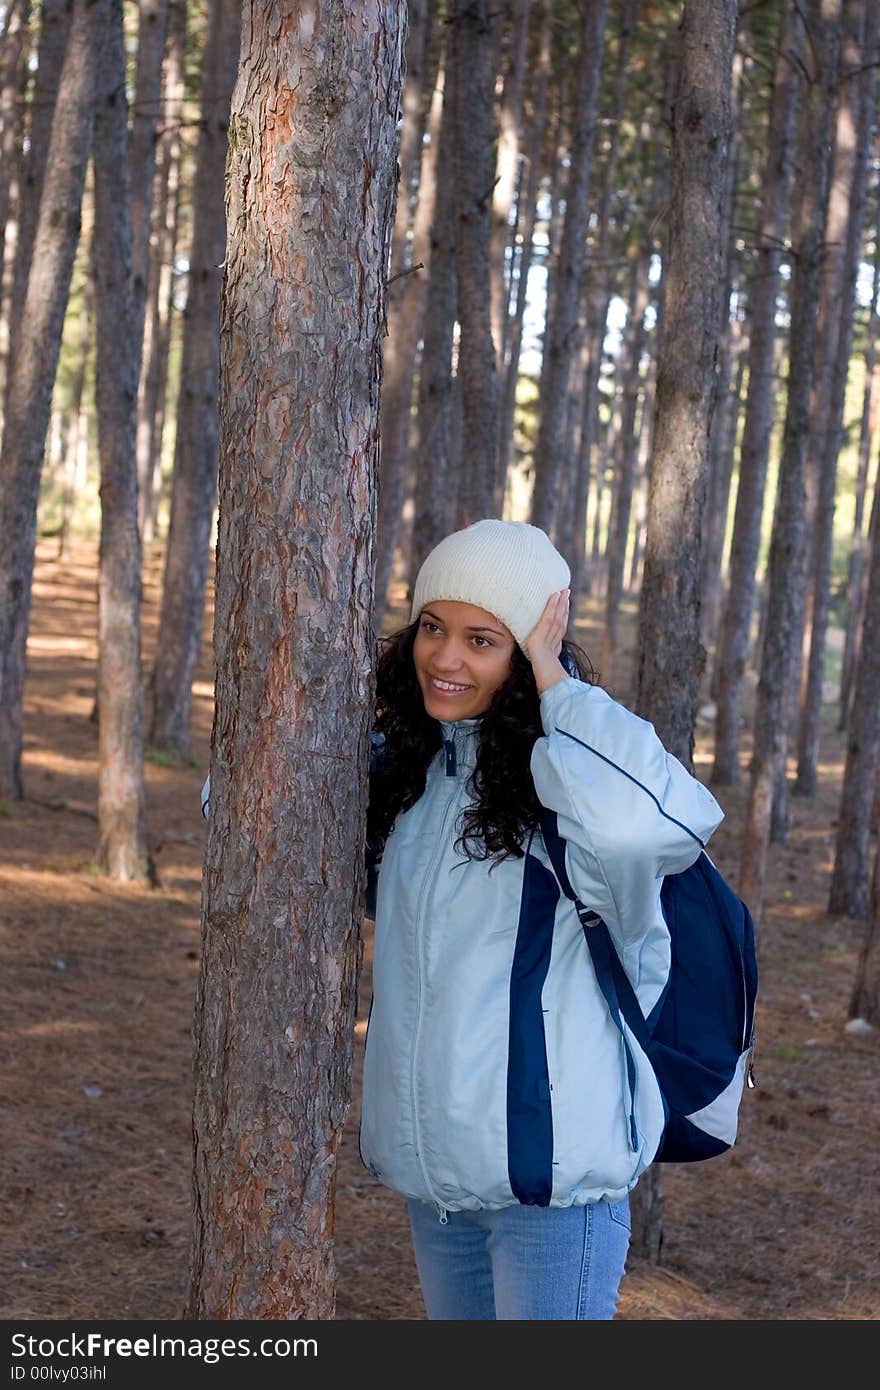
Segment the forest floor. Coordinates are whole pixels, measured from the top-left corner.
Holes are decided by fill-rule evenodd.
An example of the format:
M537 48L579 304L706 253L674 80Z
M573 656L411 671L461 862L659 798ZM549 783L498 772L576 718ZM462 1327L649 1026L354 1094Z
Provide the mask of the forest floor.
M0 808L0 1113L5 1140L0 1167L0 1318L176 1320L182 1313L188 1266L191 1148L191 1026L199 953L199 902L204 830L197 797L208 765L212 712L211 612L194 692L195 766L178 767L153 754L147 762L148 825L161 885L151 891L117 886L95 873L97 732L90 720L95 680L96 551L83 544L61 565L54 558L54 542L40 542L34 585L23 757L24 801ZM771 848L761 967L755 1090L744 1097L738 1143L731 1153L708 1164L665 1169L665 1240L660 1268L631 1260L621 1290L620 1319L875 1319L880 1317L880 1211L876 1183L880 1119L879 1035L847 1035L843 1026L865 924L825 913L844 746L829 711L823 734L820 792L813 801L793 800L789 843ZM336 1209L337 1319L424 1319L402 1202L373 1181L358 1162L356 1093L341 1150ZM727 817L712 843L713 859L735 880L746 792L742 786L718 793ZM145 670L153 653L160 596L161 555L151 552L144 574ZM589 651L598 649L599 608L585 599L574 632ZM367 934L356 1037L357 1076L369 997L370 938ZM709 775L710 728L700 721L697 775ZM620 653L621 672L632 670L632 647ZM627 700L624 677L611 692Z

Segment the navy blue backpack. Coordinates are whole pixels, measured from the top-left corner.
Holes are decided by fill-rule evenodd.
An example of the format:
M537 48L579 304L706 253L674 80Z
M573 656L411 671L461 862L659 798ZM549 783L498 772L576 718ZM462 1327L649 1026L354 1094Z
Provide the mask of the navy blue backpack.
M751 1056L754 1045L757 968L753 923L747 907L733 892L704 850L686 871L664 878L660 899L671 940L671 967L667 985L649 1016L645 1019L604 922L575 896L565 868L565 842L558 833L556 813L545 810L540 822L545 846L563 892L575 903L598 982L614 1022L623 1036L632 1086L635 1067L624 1028L624 1021L655 1069L667 1120L654 1162L689 1162L721 1155L733 1145L744 1082L753 1087ZM366 844L367 881L366 913L375 917L378 871L383 845ZM379 772L384 756L384 735L371 733L370 777Z
M623 1020L654 1067L667 1119L654 1162L691 1162L725 1153L735 1141L739 1106L745 1082L754 1087L750 1058L754 1047L757 968L753 923L749 912L704 851L686 871L664 878L660 898L671 941L671 968L666 987L646 1019L603 920L576 897L565 869L564 840L559 836L556 814L545 810L541 823L545 846L562 890L575 904L599 984L613 1020L623 1035L632 1084L634 1067L623 1025Z

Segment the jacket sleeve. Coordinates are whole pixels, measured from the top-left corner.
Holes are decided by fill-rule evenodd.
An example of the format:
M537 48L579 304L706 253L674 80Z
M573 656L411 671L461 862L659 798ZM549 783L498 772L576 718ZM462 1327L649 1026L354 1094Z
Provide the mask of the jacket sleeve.
M712 794L664 748L652 726L610 698L601 688L566 676L540 696L543 737L536 740L531 757L531 771L540 803L556 813L559 832L566 842L566 865L573 889L586 906L603 916L617 941L633 943L647 929L662 877L682 871L692 864L724 816Z

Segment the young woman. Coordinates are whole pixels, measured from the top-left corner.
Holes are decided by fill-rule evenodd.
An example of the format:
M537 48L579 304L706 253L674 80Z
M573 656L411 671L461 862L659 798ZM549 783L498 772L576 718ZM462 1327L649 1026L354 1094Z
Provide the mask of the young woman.
M366 844L373 871L375 930L373 997L365 1051L360 1143L362 1160L375 1178L407 1199L421 1288L430 1319L612 1319L629 1242L628 1194L657 1151L664 1124L663 1106L652 1069L626 1025L616 1026L599 988L575 905L561 890L543 840L540 818L549 811L565 844L565 870L578 899L604 919L645 1015L661 996L670 966L669 938L659 901L662 878L690 866L723 816L712 795L665 750L651 728L593 684L586 656L564 637L569 613L569 567L542 530L489 518L447 537L428 555L416 579L410 625L380 644Z
M629 1240L628 1193L655 1155L665 1116L654 1075L635 1038L615 1026L594 974L576 907L560 888L540 832L542 810L554 813L571 885L581 901L603 918L646 1015L662 993L669 969L669 938L659 901L662 878L688 868L723 817L713 797L661 744L651 727L593 685L585 656L565 638L569 610L569 568L543 531L522 523L485 520L447 537L427 557L416 579L410 625L383 642L378 665L374 743L379 754L371 778L367 850L381 860L376 888L373 993L364 1064L360 1155L373 1177L406 1197L422 1293L431 1319L610 1319L614 1313Z

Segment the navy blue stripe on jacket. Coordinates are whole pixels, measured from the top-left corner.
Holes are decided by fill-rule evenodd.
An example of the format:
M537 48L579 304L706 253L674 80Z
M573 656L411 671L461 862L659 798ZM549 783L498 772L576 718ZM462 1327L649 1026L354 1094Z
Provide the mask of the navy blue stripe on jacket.
M559 886L553 874L534 856L526 852L521 903L510 985L510 1012L507 1092L508 1167L512 1191L521 1203L542 1206L550 1204L553 1181L553 1133L549 1078L543 1020L542 991L549 967Z

